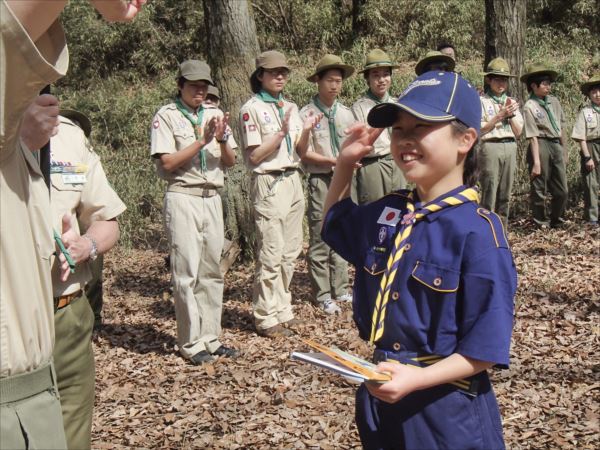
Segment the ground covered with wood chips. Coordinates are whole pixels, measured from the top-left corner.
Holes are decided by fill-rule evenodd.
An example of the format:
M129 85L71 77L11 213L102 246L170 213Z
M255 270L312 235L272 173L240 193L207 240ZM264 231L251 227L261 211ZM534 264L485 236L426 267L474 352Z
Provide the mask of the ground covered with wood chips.
M112 251L105 263L105 326L93 336L96 361L96 402L93 427L93 448L299 449L346 449L361 448L353 419L355 387L337 376L289 360L290 351L306 348L299 339L304 336L368 357L370 348L359 340L351 319L351 306L344 303L342 316L328 317L309 304L310 292L305 262L299 258L292 289L296 314L309 323L295 338L271 340L257 336L253 328L251 314L252 264L236 264L226 276L222 342L243 350L243 355L235 361L225 359L200 367L190 365L176 352L176 324L163 253L155 251ZM510 370L493 371L492 376L502 412L507 449L600 449L599 411L600 399L600 237L597 227L594 231L572 223L566 230L534 230L525 223L515 223L509 236L519 274Z

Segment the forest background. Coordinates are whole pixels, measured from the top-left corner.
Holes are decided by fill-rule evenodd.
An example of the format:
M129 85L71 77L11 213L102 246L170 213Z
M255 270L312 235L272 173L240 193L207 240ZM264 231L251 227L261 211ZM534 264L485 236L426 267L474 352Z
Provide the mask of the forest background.
M207 59L206 21L202 2L198 0L155 0L150 2L133 24L106 24L85 1L72 0L63 15L71 57L69 75L52 88L64 106L77 109L90 117L93 123L92 144L102 158L109 180L129 208L120 220L123 247L154 248L164 245L161 217L164 183L158 179L149 152L149 129L154 113L176 94L175 79L178 63L186 59ZM301 107L315 94L315 86L305 80L325 53L336 53L359 70L364 64L366 52L375 47L384 48L401 67L394 74L391 93L397 96L414 77L414 66L423 55L444 40L456 46L459 72L481 88L485 46L485 0L358 0L361 6L358 16L354 15L357 0L251 0L250 11L254 18L261 50L278 49L287 55L293 69L285 95ZM585 100L579 89L580 82L600 70L600 21L596 0L527 0L525 61L543 61L561 73L552 91L561 101L567 117L566 135L570 136L576 113ZM252 255L252 222L247 194L247 175L239 154L237 167L229 171L229 181L243 188L223 192L228 238L239 239L247 255ZM582 200L578 148L569 138L568 176L571 208L580 209ZM527 215L527 195L529 188L524 151L521 151L513 202L513 217ZM345 82L341 101L349 106L367 89L363 78L355 75ZM251 96L249 90L238 93L242 101ZM522 73L523 68L512 68L514 72Z

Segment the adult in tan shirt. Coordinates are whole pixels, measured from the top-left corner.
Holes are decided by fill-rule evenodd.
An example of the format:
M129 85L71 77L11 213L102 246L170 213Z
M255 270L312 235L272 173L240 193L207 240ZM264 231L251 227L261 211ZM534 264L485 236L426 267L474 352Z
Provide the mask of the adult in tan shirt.
M3 37L0 46L0 66L2 123L0 131L0 202L2 206L0 246L0 448L66 448L59 401L56 395L56 382L51 365L54 337L52 293L50 278L50 257L54 249L48 191L35 156L30 150L39 148L49 139L57 123L58 103L53 96L44 96L36 100L35 106L38 110L36 128L20 141L19 123L24 112L44 86L53 82L65 73L68 65L68 55L63 31L57 19L67 1L33 1L1 0L0 5L0 29ZM93 2L99 10L113 20L132 19L142 2L137 1L129 7L121 1Z
M508 79L515 76L511 74L508 64L503 58L499 57L490 61L484 76L485 92L480 98L482 110L481 131L481 147L479 153L481 196L480 204L485 208L498 214L501 218L506 228L508 222L510 200L517 161L517 140L521 134L523 126L523 120L517 100L507 95Z
M336 100L342 89L343 80L353 74L354 68L343 63L340 57L333 55L325 55L318 63L314 73L306 79L317 84L318 91L307 105L302 108L300 115L303 120L312 116L321 118L311 131L311 151L302 152L302 160L308 175L307 213L309 228L308 268L313 292L313 302L326 313L333 314L341 311L335 301L351 301L352 297L349 288L347 263L321 240L321 230L323 218L323 207L341 145L346 135L344 131L356 121L350 109Z
M580 86L582 91L590 100L590 103L582 108L578 113L571 137L579 143L581 155L581 171L584 184L584 219L593 227L598 227L599 211L600 169L600 75L596 74Z
M202 107L209 85L213 84L208 66L204 61L188 60L180 64L177 84L179 93L175 101L164 106L154 116L151 127L151 155L154 159L159 176L167 182L167 190L164 200L164 224L170 247L170 263L177 324L177 336L180 354L195 365L213 361L216 356L234 357L238 355L237 350L225 346L220 342L223 289L223 280L219 266L220 258L224 243L224 229L222 203L218 190L224 186L224 168L234 166L236 143L231 135L228 125L228 114L215 107Z
M283 97L283 90L287 82L290 70L284 55L276 51L265 51L256 58L256 69L251 76L251 88L255 94L240 109L240 123L242 136L244 161L252 176L251 192L258 243L253 295L253 312L256 329L260 335L268 337L281 337L293 334L284 326L293 327L299 324L292 311L290 285L296 261L302 246L302 224L305 204L300 173L300 159L299 150L308 151L310 130L317 120L312 116L303 122L300 117L297 106Z
M402 173L394 162L390 152L391 138L390 130L385 130L376 140L370 153L360 161L361 167L357 168L355 183L356 198L359 204L372 202L395 190L403 188L406 182ZM352 105L351 109L357 121L367 123L367 116L369 112L375 105L386 102L394 102L388 91L391 86L392 70L400 66L393 64L388 54L379 49L374 49L366 56L366 64L359 73L362 73L368 86L367 91Z

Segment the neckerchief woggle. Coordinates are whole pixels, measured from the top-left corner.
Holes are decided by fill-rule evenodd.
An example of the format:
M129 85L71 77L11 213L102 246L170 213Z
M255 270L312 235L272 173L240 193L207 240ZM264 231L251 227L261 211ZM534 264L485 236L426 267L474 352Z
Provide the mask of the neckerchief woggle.
M381 279L373 312L370 342L372 344L378 341L383 336L386 311L391 289L404 252L406 247L406 243L412 231L414 224L422 219L428 214L439 211L445 208L459 205L470 201L478 202L479 198L478 192L476 188L466 188L460 192L422 206L418 203L414 203L415 191L408 193L408 200L406 206L408 211L403 217L400 223L401 226L396 235L393 248L388 259L385 271Z
M537 96L532 92L529 98L535 101L544 108L548 116L551 123L552 127L556 133L560 135L560 129L549 106L549 104L546 99L542 99Z
M282 93L279 93L278 97L276 98L271 95L267 92L262 89L256 96L266 103L273 103L277 108L279 115L282 126L283 124L285 114L283 108L284 102ZM288 149L288 154L291 155L293 150L292 147L291 138L288 131L285 136L286 142Z
M203 131L201 126L203 118L204 109L203 106L200 106L197 111L197 117L195 120L192 114L185 108L181 101L180 97L177 97L175 100L176 107L185 118L192 124L194 131L196 140L200 140L202 136ZM201 171L204 172L207 170L206 156L204 147L202 147L199 152L200 166Z
M340 145L339 138L337 133L335 121L335 117L337 110L338 103L335 100L332 106L329 110L321 103L317 94L313 98L313 102L318 109L324 114L328 121L329 127L330 141L332 153L335 158L339 154Z
M489 87L487 90L486 88L486 93L493 102L501 106L504 106L508 98L506 93L504 93L500 96L495 96L492 91ZM509 124L508 122L508 118L507 118L502 121L502 124L503 128L508 128Z

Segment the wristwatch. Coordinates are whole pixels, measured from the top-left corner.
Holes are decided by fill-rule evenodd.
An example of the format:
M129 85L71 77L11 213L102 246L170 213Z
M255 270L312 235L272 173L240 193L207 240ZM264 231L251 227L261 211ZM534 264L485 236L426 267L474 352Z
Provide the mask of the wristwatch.
M97 259L98 255L97 243L96 242L94 238L86 234L81 237L88 239L92 245L92 247L89 254L89 261L93 261Z

